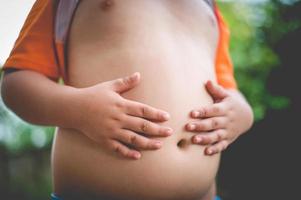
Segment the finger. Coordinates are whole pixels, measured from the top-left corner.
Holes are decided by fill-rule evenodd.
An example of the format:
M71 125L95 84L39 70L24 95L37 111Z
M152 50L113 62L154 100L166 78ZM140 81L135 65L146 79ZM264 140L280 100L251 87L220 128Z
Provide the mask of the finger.
M122 128L128 129L136 132L148 135L157 136L168 136L172 134L173 130L169 127L162 126L158 124L152 122L145 119L128 115L124 120L124 124Z
M116 134L113 138L131 146L136 149L142 149L146 150L151 149L158 149L162 146L162 142L161 141L149 139L145 137L126 129L121 129L120 133Z
M142 103L134 101L128 100L126 100L125 107L126 111L125 111L127 114L148 119L162 121L168 120L170 117L169 113L162 110L157 109Z
M139 72L135 72L129 76L124 77L109 81L108 80L109 87L113 90L118 93L122 93L127 91L133 88L139 83L140 79L140 74Z
M213 145L206 148L205 151L205 152L207 155L211 155L222 152L224 150L228 147L229 143L227 140L223 140Z
M192 143L196 144L205 145L212 144L226 139L226 135L227 133L225 129L220 129L210 132L198 134L193 136L192 139Z
M138 151L131 149L127 147L123 144L118 141L114 140L111 140L109 147L115 152L125 157L136 159L139 159L141 157L141 153Z
M186 124L185 128L189 131L194 132L198 132L203 131L201 132L214 130L218 129L225 128L228 122L228 119L225 117L211 117L213 118L208 118L204 119L194 122L190 122Z
M205 118L209 117L222 116L227 114L227 112L226 105L222 102L220 103L214 103L214 104L199 108L195 109L192 110L190 114L192 118Z
M218 84L214 84L210 79L209 81L207 81L205 85L208 92L213 98L214 99L222 99L228 96L228 95L225 89L223 88L219 85Z

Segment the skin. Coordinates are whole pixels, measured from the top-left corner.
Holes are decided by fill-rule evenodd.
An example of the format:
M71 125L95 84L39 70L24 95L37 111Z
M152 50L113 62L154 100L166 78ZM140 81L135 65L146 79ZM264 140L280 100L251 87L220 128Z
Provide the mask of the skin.
M140 151L131 149L120 142L123 142L145 150L157 149L161 147L163 142L143 136L133 131L138 131L150 136L158 136L165 137L171 135L173 130L169 127L163 126L153 122L154 121L160 122L168 120L170 116L168 112L141 103L125 99L120 94L135 87L139 82L140 74L135 72L132 76L124 77L95 85L91 87L81 89L55 83L44 76L35 72L26 70L16 71L16 72L4 75L1 86L2 97L5 104L19 116L26 121L35 124L39 125L58 126L78 130L86 134L86 136L106 148L116 152L127 158L136 159L140 158ZM127 129L116 130L119 134L115 135L107 134L110 129L120 127L121 122ZM78 114L82 112L86 113L85 117ZM102 120L95 116L102 115ZM93 112L87 112L87 110L93 110ZM54 91L49 94L49 90ZM22 98L22 103L18 100ZM38 80L38 85L35 84Z
M246 132L252 126L254 119L253 111L251 107L245 98L238 90L232 89L226 89L218 85L213 83L209 80L205 85L208 92L214 100L214 104L207 107L202 107L194 109L190 112L191 117L195 119L199 119L199 122L187 123L185 126L187 131L198 133L190 139L195 144L206 145L210 145L205 148L205 153L208 155L212 155L220 152L224 150L232 143L242 134Z
M208 156L201 155L210 147L217 148L219 143L214 144L214 139L218 134L212 130L220 131L225 129L221 144L232 141L248 127L248 119L244 122L239 119L248 117L246 106L238 91L227 90L227 97L206 83L207 93L200 85L204 78L214 80L213 64L217 35L214 20L204 2L184 1L173 2L169 1L130 1L126 4L122 1L117 1L111 5L102 5L103 12L94 10L96 1L85 1L79 14L71 33L69 53L69 86L58 85L40 74L26 70L9 74L4 76L2 93L5 103L22 118L32 123L43 125L54 125L60 127L54 141L53 157L55 192L62 193L69 189L78 186L79 181L85 188L97 191L114 189L115 193L125 194L129 188L135 188L136 195L157 195L163 198L173 193L166 193L167 189L173 191L177 189L178 193L190 198L198 196L203 200L212 199L215 194L214 176L218 165L219 153ZM185 133L180 128L186 122L186 112L191 109L206 111L203 117L194 118L190 115L192 121L197 124L209 124L216 120L221 125L227 121L234 121L227 125L210 128L209 126ZM179 139L194 138L198 132L209 145L202 144L177 146ZM116 79L117 75L130 73L134 71L142 72L133 79L123 77ZM233 104L246 111L244 117L233 108ZM116 153L135 162L129 162L104 151ZM210 114L209 110L219 105L221 112ZM171 135L164 131L168 127L178 129ZM186 94L192 97L184 104L181 97ZM169 110L172 118L162 118L162 114ZM156 67L160 67L162 73L153 76ZM154 25L152 29L146 29L144 22ZM184 71L183 62L190 67L190 71ZM192 80L198 80L191 83L189 91L185 84ZM165 93L173 96L162 101ZM125 177L131 177L132 184L127 183ZM162 182L162 170L164 170L164 177L167 182ZM199 23L204 24L208 29L200 28ZM156 163L153 170L148 167L152 163ZM185 176L179 175L179 170L184 170ZM143 184L150 181L146 191ZM157 148L156 142L165 143ZM118 49L106 47L114 47L118 40ZM145 8L152 12L140 12ZM150 30L156 34L149 37ZM178 183L186 186L179 189ZM142 180L138 172L144 173ZM153 16L158 16L158 20L153 20ZM208 43L198 39L203 37ZM147 102L151 103L155 107L150 107ZM111 36L105 39L100 36ZM174 34L174 30L182 34ZM121 17L122 23L117 23ZM181 76L183 71L187 76ZM238 129L236 123L241 123ZM182 14L189 11L189 15ZM128 34L114 34L123 32ZM198 12L202 9L207 12ZM145 80L140 83L141 77ZM109 59L114 55L115 59ZM210 117L204 120L204 116Z

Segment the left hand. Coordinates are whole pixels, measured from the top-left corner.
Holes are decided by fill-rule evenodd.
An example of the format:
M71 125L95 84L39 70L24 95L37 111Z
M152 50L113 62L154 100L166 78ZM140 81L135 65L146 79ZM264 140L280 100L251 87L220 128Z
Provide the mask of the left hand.
M212 155L220 152L226 149L228 146L230 144L237 139L237 137L250 128L253 123L253 113L251 108L243 96L236 90L227 90L216 84L213 84L212 81L207 81L206 85L205 85L208 92L212 97L215 102L211 105L195 109L191 111L191 117L197 119L201 119L200 121L187 123L185 127L189 131L199 133L196 135L192 136L192 143L197 144L204 145L208 145L205 149L205 153L208 155ZM194 126L194 129L190 128Z

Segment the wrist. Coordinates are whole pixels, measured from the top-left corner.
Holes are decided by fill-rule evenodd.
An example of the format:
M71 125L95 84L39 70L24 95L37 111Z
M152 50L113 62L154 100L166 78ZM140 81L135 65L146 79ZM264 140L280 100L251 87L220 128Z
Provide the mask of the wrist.
M79 107L80 103L79 97L80 89L74 87L63 85L62 88L58 94L54 97L53 102L54 108L52 108L54 112L59 113L56 115L56 119L54 119L55 123L55 125L64 128L68 128L77 129L77 127L80 121L80 117L79 113L80 113Z

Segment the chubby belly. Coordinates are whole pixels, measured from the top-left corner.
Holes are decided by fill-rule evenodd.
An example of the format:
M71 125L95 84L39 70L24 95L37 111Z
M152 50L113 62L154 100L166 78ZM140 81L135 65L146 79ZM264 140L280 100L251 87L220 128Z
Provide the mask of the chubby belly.
M204 146L196 145L191 143L191 137L196 133L186 132L184 125L191 120L189 113L192 109L214 103L204 88L204 82L209 79L215 81L214 64L214 59L216 43L216 35L212 27L213 34L209 35L201 30L190 30L169 14L160 10L165 6L152 4L148 5L148 9L157 6L151 18L146 13L135 14L140 17L131 18L132 12L127 12L126 5L119 5L124 10L118 11L119 1L115 1L116 7L111 13L100 12L96 13L86 11L89 7L89 3L81 3L76 14L70 32L68 60L68 69L69 85L76 87L86 87L106 81L129 75L134 72L139 71L141 75L140 85L122 94L124 98L138 101L169 112L171 116L170 120L159 123L173 128L174 134L168 137L156 138L163 142L163 146L159 150L141 151L142 157L138 160L131 160L123 158L105 149L91 141L81 133L74 130L58 128L53 147L52 162L55 193L62 194L70 192L81 191L106 197L113 197L125 199L199 199L204 196L214 181L218 167L220 155L208 156L204 155ZM208 27L211 22L199 16ZM122 24L116 22L117 17L124 20ZM207 6L203 3L197 6L201 8ZM83 23L85 18L94 20ZM187 23L193 23L194 21L187 19ZM158 16L158 21L153 17ZM117 16L113 16L115 11ZM200 37L195 37L198 33Z

